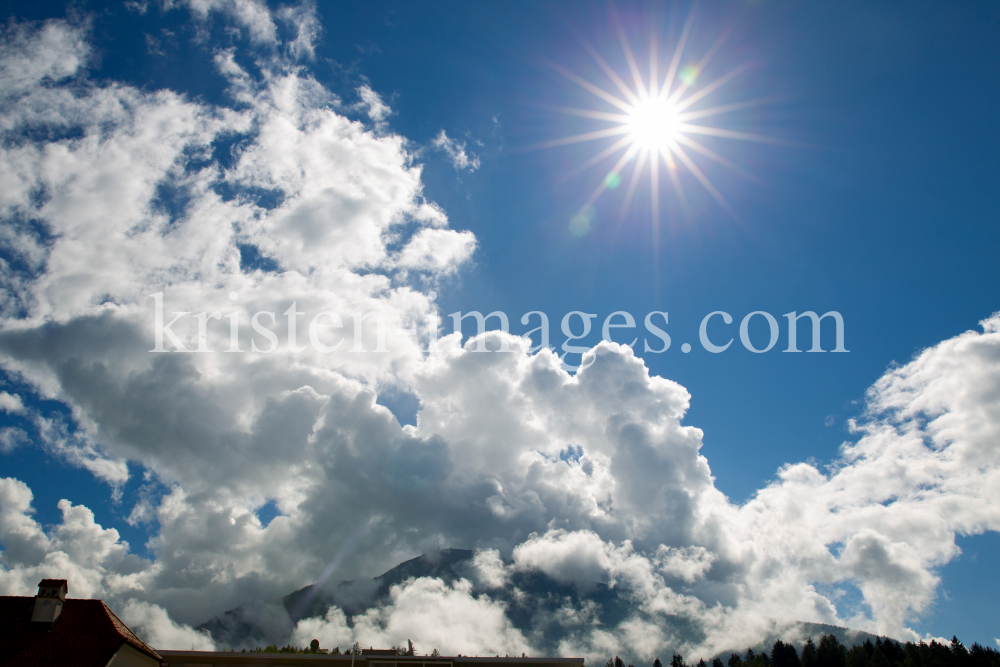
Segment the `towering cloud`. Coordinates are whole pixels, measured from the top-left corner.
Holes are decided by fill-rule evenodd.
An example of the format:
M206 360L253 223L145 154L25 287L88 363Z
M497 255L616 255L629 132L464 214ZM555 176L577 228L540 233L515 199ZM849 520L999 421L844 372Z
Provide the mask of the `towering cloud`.
M191 626L247 601L278 596L316 580L333 562L337 577L373 575L438 544L478 548L468 581L412 580L393 590L390 603L350 620L335 606L322 618L273 622L298 641L394 643L420 632L427 650L489 654L531 651L539 640L510 623L511 609L490 594L519 572L542 572L557 582L627 589L632 611L613 625L596 625L596 609L568 601L546 621L566 628L560 651L592 657L627 651L643 660L669 648L699 655L754 642L777 627L798 620L848 624L908 639L907 624L935 598L937 568L958 554L954 536L1000 529L1000 315L890 371L869 390L867 413L832 470L792 463L742 507L733 504L715 487L698 428L681 424L691 398L683 386L650 374L629 348L603 342L592 351L594 363L572 376L548 350L531 355L522 339L486 333L489 348L507 342L511 352L476 353L456 336L428 337L427 319L437 311L425 292L470 260L476 238L450 228L444 211L422 196L420 167L405 139L388 131L389 106L367 85L346 101L323 87L298 62L311 56L319 25L308 4L272 15L262 3L197 3L197 21L228 20L246 33L248 53L216 49L215 64L229 85L230 106L212 106L167 90L151 91L88 79L88 29L65 21L6 26L0 47L3 143L0 152L0 364L26 390L0 393L0 407L25 422L21 434L3 435L3 451L30 441L104 481L112 494L129 478L128 460L144 468L147 481L130 503L133 523L156 523L148 561L70 498L61 502L62 522L46 530L32 517L32 490L14 478L0 479L0 593L28 595L41 576L68 576L74 595L103 597L162 645L209 645ZM391 392L416 396L420 406L416 425L402 425L375 397ZM833 591L857 586L865 603L854 610L838 607ZM276 20L299 25L287 43L279 41ZM264 526L255 512L273 502L280 515ZM166 351L182 346L193 352L151 352L158 333ZM46 411L38 399L58 401L67 411Z

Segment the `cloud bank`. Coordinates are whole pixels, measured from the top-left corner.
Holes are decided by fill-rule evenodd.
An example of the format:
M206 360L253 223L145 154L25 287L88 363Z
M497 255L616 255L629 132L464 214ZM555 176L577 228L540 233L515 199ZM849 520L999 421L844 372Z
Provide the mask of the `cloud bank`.
M478 549L469 580L414 579L393 589L390 603L349 619L338 607L289 629L294 642L318 636L325 645L387 645L417 635L426 650L480 655L537 651L538 637L511 624L512 607L490 595L518 572L539 572L566 584L627 590L632 611L613 625L596 623L596 609L569 601L543 620L566 629L558 652L602 661L615 652L646 660L673 649L694 656L754 643L778 626L800 620L850 625L907 640L910 624L935 598L938 568L958 554L954 536L1000 529L1000 314L887 372L868 392L866 413L832 469L790 463L746 505L733 505L714 485L699 429L682 423L691 396L675 382L651 375L629 348L603 342L590 352L594 364L571 376L550 351L528 354L528 341L506 336L510 353L475 354L456 335L428 338L425 323L437 311L425 291L467 266L477 243L472 233L451 229L445 213L422 195L421 168L407 140L388 130L389 106L367 85L356 90L359 100L342 100L303 69L321 32L310 4L272 13L260 2L192 3L195 21L227 20L244 33L245 44L211 51L232 103L215 107L167 90L151 91L88 79L89 39L86 26L63 21L7 24L0 42L0 132L0 364L24 391L0 393L0 408L21 421L0 440L4 452L31 443L101 479L116 494L129 477L128 461L143 467L146 482L131 503L131 521L154 527L147 560L70 498L60 502L62 522L46 529L33 518L32 491L17 478L0 479L0 594L29 595L41 577L68 577L74 597L103 597L158 648L209 647L211 640L192 626L244 602L274 598L313 581L338 556L337 578L370 576L441 544ZM155 293L168 317L187 312L172 329L183 346L212 353L152 353ZM375 398L390 391L412 394L420 402L417 425L403 425ZM440 149L462 170L479 165L442 132ZM310 331L308 324L321 311L343 315L342 328ZM279 343L267 354L268 340L250 326L259 312ZM355 329L354 314L378 313L385 325L381 347L376 317ZM838 603L839 590L858 589L860 605ZM280 514L264 526L256 512L270 502ZM316 337L339 350L325 355L306 343ZM299 26L284 43L274 26L284 22ZM43 412L41 398L66 406L65 413Z

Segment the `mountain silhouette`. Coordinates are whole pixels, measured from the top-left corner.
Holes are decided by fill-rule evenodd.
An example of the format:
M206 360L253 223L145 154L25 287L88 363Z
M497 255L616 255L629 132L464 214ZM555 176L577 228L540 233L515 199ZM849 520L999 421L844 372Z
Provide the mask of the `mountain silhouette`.
M391 588L414 578L427 577L438 578L450 585L463 578L474 583L473 594L487 593L491 599L505 603L509 620L539 649L555 656L559 642L576 629L567 625L562 608L586 609L589 616L581 622L580 631L596 622L607 628L615 627L635 610L636 602L630 589L596 582L585 585L560 581L538 571L511 571L504 587L486 588L477 583L472 550L448 548L415 557L370 580L357 581L345 580L322 587L306 586L274 601L255 601L225 612L203 623L197 629L209 631L218 646L235 648L287 643L296 623L303 618L323 617L331 606L341 607L348 619L391 601ZM823 624L801 622L778 629L753 648L769 650L776 638L800 646L809 636L816 640L830 633L848 648L877 637L864 631ZM701 628L687 618L676 616L665 619L677 633L697 642L704 638ZM735 646L718 654L724 658L732 652L742 653L749 647Z

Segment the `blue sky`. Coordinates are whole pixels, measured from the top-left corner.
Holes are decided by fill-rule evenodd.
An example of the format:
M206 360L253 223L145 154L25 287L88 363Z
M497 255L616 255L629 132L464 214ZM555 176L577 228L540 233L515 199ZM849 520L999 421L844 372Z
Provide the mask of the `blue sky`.
M433 289L448 334L452 311L506 312L514 334L526 332L520 316L532 310L549 314L554 347L564 342L558 323L570 310L597 314L586 346L597 345L604 317L627 310L639 325L649 311L668 311L671 347L660 355L636 349L651 374L677 382L692 395L681 425L702 428L701 449L719 490L737 507L752 499L786 464L845 465L840 447L869 433L850 429L850 419L879 424L865 393L890 369L903 367L922 351L973 329L1000 308L995 259L1000 242L996 224L1000 133L996 126L999 9L984 2L956 8L941 5L772 2L620 5L615 14L646 78L651 36L657 40L662 77L686 19L694 17L681 67L697 61L726 36L692 85L692 92L743 65L743 72L693 108L766 100L705 121L718 127L770 137L768 142L711 137L702 140L743 173L697 155L695 161L733 210L734 218L682 164L677 174L689 205L683 208L661 162L658 217L652 214L647 170L625 215L621 214L631 167L591 204L587 233L575 235L571 222L615 162L614 156L575 174L614 138L537 148L549 141L609 126L606 122L561 113L565 106L609 113L616 109L563 74L570 73L614 94L616 89L587 46L625 78L629 70L608 4L596 3L321 3L284 21L281 6L270 6L276 36L263 39L239 12L257 3L220 3L208 11L108 3L7 5L3 12L25 27L60 18L83 31L91 53L75 84L52 79L38 86L124 86L150 95L166 89L220 116L255 109L219 64L224 53L253 81L265 81L276 58L338 99L328 107L379 137L402 136L409 167L420 164L421 197L446 213L448 229L475 235L475 251L435 270L418 267L391 279L423 295ZM144 501L154 507L174 488L196 493L163 451L145 449L72 392L62 372L18 375L34 360L62 355L44 344L33 356L4 347L5 390L28 407L0 415L33 441L0 454L4 473L30 486L39 523L57 525L61 497L93 510L98 525L116 528L135 553L164 564L162 519L126 521ZM961 555L928 556L921 567L942 577L923 609L902 614L907 627L920 634L994 644L1000 584L991 562L1000 557L996 526L980 520L973 536L956 527ZM785 312L841 313L848 353L788 354ZM434 403L414 379L393 381L372 370L337 371L369 383L403 423L414 424L417 405ZM44 440L37 419L55 414L68 434L128 468L111 481ZM740 343L739 322L754 310L772 314L782 327L778 343L767 353L753 354ZM255 509L265 525L275 513L294 518L309 503L286 488L225 502ZM5 314L6 329L83 317L67 296L64 308ZM193 195L164 181L151 201L172 216L194 220ZM246 128L217 131L208 161L230 170L235 145L257 140ZM698 325L713 310L733 315L731 326L713 319L712 338L734 342L724 353L710 354L699 344ZM289 270L276 229L273 253L251 231L234 240L279 258L256 266L264 275ZM73 136L14 127L5 146L71 143ZM294 56L293 42L306 14L315 20L311 56ZM851 619L860 580L833 577L845 601L837 619ZM189 624L198 614L150 591L145 599ZM494 546L489 537L438 527L458 547ZM758 348L768 341L762 317L749 330ZM502 553L526 538L520 535L495 539ZM607 541L642 537L592 528ZM359 91L364 88L392 112L379 112ZM258 210L280 210L288 191ZM403 541L391 553L419 549L419 542ZM846 538L832 541L831 553L842 556ZM829 320L823 331L826 350L833 347ZM808 332L799 327L799 348L808 349ZM391 271L370 265L352 276ZM191 172L195 156L173 162ZM634 335L616 331L614 341L627 344ZM16 227L11 207L3 224Z

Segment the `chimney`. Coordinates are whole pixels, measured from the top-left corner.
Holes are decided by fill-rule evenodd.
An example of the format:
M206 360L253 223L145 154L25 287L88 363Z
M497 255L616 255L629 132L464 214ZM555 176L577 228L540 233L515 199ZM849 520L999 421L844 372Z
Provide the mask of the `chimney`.
M59 618L68 589L67 579L43 579L40 583L31 619L32 623L44 623L50 625L54 624Z

